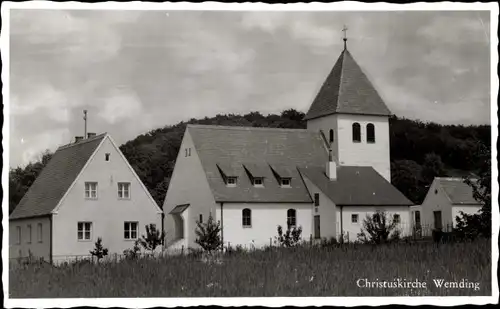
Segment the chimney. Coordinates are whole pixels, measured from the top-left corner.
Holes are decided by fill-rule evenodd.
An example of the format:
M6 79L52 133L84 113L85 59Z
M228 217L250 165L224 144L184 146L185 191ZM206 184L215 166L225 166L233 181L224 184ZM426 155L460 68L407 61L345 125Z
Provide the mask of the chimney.
M83 140L84 137L82 136L75 136L75 143L79 142L79 141Z
M329 179L330 180L336 180L337 178L337 165L335 161L333 159L332 151L330 147L329 152L329 159L327 163L326 164L326 175Z
M91 138L96 136L96 133L89 133L91 132L87 133L87 138Z

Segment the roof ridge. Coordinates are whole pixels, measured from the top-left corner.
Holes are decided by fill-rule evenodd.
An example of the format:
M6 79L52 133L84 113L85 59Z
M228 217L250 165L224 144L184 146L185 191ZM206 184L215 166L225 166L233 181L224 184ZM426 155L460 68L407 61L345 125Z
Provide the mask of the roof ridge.
M90 138L84 139L80 141L67 144L61 146L56 149L59 150L67 149L73 146L80 145L93 141L94 141L107 135L107 132L105 132L98 135L94 136Z
M226 130L233 130L248 131L252 130L269 131L273 131L296 132L308 132L316 134L319 132L312 131L307 129L303 129L281 128L260 127L238 126L233 126L211 125L193 124L189 124L188 123L187 128L205 128L209 129Z
M340 80L338 87L337 102L336 106L335 107L335 112L333 113L338 113L339 111L339 107L338 100L340 97L341 96L342 82L341 83L344 73L345 54L345 52L349 53L347 49L347 48L343 50L340 56L341 57L340 72L339 80Z

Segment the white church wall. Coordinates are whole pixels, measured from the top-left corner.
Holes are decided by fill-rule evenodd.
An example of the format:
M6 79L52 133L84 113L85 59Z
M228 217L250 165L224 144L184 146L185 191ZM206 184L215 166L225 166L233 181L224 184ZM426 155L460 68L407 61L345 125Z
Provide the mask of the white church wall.
M422 210L421 214L421 218L422 224L430 229L435 229L434 212L441 212L441 223L443 227L447 227L447 225L451 225L454 220L454 217L452 217L452 206L450 201L441 187L435 179L430 187L424 200L421 206Z
M334 140L332 144L332 151L334 156L338 159L338 138L337 119L337 115L332 115L321 117L313 119L307 121L307 129L316 132L323 131L326 138L329 142L329 133L332 128L334 132Z
M401 236L409 236L411 233L411 223L409 206L389 206L385 207L365 206L343 206L340 211L340 206L336 208L341 212L342 222L342 229L347 236L350 242L357 240L357 235L363 227L363 222L366 218L367 215L372 216L377 211L384 210L390 219L394 214L399 214L400 218L400 223L398 226L401 232ZM357 215L357 222L352 222L352 215Z
M216 209L216 214L218 218L222 218L223 236L224 245L234 247L238 244L250 249L253 244L257 248L261 248L274 242L277 232L277 226L280 225L286 230L287 218L287 210L291 208L296 209L296 214L297 226L302 226L302 239L309 240L312 230L311 224L312 208L311 203L224 203L221 216L220 205ZM242 220L242 210L246 208L251 209L251 227L244 227Z
M164 224L164 228L166 232L166 243L171 244L175 240L175 220L169 213L172 209L179 205L186 204L190 205L183 215L184 219L184 237L188 246L193 247L197 246L194 241L196 237L195 232L196 222L201 214L205 223L210 213L215 213L215 202L200 160L191 137L187 128L176 160L175 166L166 196L163 209L165 214ZM185 149L191 149L188 156L187 157Z
M332 237L335 238L337 237L337 224L335 224L337 220L336 215L336 205L317 187L306 177L303 177L304 181L314 202L314 196L317 192L319 195L319 207L315 207L313 202L313 208L311 220L311 226L313 237L315 237L314 232L315 234L314 218L316 215L320 215L320 238L326 238L328 239Z
M352 115L344 114L338 114L336 119L337 123L337 129L338 157L340 165L355 166L371 166L388 181L391 182L390 173L390 146L389 123L388 117L384 116ZM352 126L355 122L359 123L361 127L361 142L353 142L352 137ZM375 143L367 143L367 133L366 126L370 123L374 124L375 128Z

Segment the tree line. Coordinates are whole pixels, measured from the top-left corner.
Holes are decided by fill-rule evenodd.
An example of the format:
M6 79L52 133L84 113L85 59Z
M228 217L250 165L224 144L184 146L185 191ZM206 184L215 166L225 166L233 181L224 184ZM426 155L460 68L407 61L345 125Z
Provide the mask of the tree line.
M489 125L466 126L460 125L445 125L391 116L389 120L390 131L391 181L400 191L416 204L420 204L427 193L428 187L435 176L469 176L478 172L482 163L477 154L482 144L490 148L491 129ZM265 116L258 112L253 112L243 115L229 114L190 120L156 129L141 135L121 145L120 149L159 205L162 206L174 167L185 129L187 124L264 127L306 129L305 113L290 109L278 114L272 114ZM9 214L14 209L53 154L47 150L35 161L23 167L11 168L9 172Z

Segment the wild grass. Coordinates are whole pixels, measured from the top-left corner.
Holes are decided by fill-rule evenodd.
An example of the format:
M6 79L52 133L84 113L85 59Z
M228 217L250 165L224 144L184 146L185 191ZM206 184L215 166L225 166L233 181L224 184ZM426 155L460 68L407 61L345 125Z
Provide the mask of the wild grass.
M491 244L489 240L482 240L471 243L439 244L431 243L388 245L340 245L325 247L276 248L251 252L235 252L223 255L219 264L203 262L198 255L142 259L100 264L76 263L60 267L33 265L10 269L9 293L11 298L136 297L261 297L284 296L478 296L491 295ZM359 288L356 280L365 278L371 281L393 280L397 278L401 280L427 282L427 289L391 288ZM439 289L434 286L433 279L443 279L451 281L466 279L470 282L479 282L479 290L469 289Z

